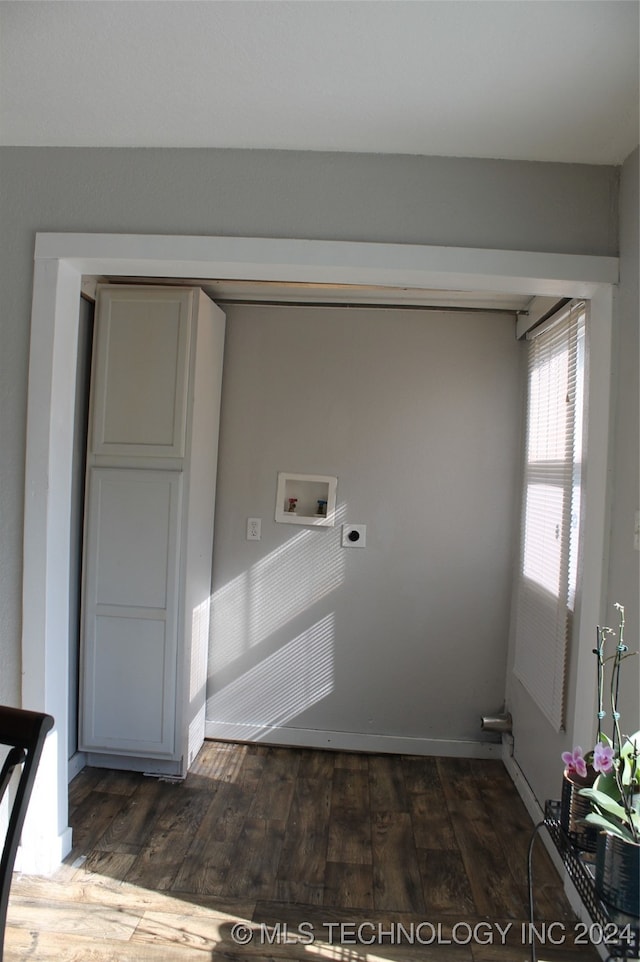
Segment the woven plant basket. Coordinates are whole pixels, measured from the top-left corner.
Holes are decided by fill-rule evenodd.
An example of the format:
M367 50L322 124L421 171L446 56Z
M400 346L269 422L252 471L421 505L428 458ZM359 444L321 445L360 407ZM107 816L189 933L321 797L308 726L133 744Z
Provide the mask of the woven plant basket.
M596 777L596 773L590 770L585 778L572 774L564 773L563 778L560 821L561 827L573 846L581 851L595 854L597 848L598 830L584 821L591 808L589 800L579 794L581 789L592 786Z
M640 917L640 845L629 842L604 830L598 835L595 883L596 892L602 900L620 911L636 918Z

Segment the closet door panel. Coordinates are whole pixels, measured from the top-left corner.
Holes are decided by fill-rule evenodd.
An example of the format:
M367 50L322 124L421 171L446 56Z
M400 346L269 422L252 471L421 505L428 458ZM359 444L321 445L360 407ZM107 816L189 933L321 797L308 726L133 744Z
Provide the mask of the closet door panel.
M167 701L166 678L167 672L166 657L171 654L167 649L166 624L163 617L156 620L149 618L142 619L117 616L98 616L95 623L96 645L91 684L94 705L91 738L93 744L102 747L116 747L120 751L171 752L173 737L173 713Z
M99 308L91 446L93 454L123 457L184 457L185 450L188 374L187 370L192 292L174 292L160 300L157 293L143 290L113 290L101 298Z
M179 472L137 469L92 468L90 472L84 600L84 641L82 665L81 745L84 750L98 749L169 756L174 752L177 649L179 543L178 538L183 477Z
M163 475L155 471L137 470L92 469L92 498L96 529L95 559L96 571L96 603L104 605L136 606L142 608L166 608L170 560L174 556L176 529L172 501L175 497L174 475Z

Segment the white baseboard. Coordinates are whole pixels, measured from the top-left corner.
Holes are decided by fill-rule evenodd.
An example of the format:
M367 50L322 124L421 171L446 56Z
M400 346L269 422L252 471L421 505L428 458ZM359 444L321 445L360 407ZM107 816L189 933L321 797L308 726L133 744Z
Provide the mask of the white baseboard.
M522 771L512 754L512 746L509 739L505 739L503 746L502 760L532 820L532 832L534 826L544 820L544 811ZM539 837L547 850L560 876L565 882L570 881L561 858L547 831L539 830ZM571 906L577 911L576 905Z
M512 752L512 740L505 738L503 744L502 760L524 804L532 819L532 828L544 819L544 812L521 769L513 757ZM589 925L592 921L564 865L556 848L547 831L543 829L538 834L547 851L563 882L565 893L570 904L579 919ZM603 959L607 958L605 947L597 944L596 948ZM534 879L534 906L535 904L535 877Z
M172 760L133 755L111 754L100 752L86 752L86 762L90 767L113 769L126 771L141 772L152 775L184 776L185 772L182 759Z
M350 732L313 730L288 727L267 727L207 721L205 725L205 737L214 740L245 742L271 745L379 753L441 756L439 757L500 758L502 749L501 744L493 742L466 740L449 740Z
M69 759L67 772L68 782L71 782L76 775L87 765L87 758L85 753L78 751Z
M544 816L543 809L537 799L523 773L513 756L512 751L512 742L509 737L505 737L503 741L502 750L502 759L505 766L520 795L523 802L534 824L543 820Z

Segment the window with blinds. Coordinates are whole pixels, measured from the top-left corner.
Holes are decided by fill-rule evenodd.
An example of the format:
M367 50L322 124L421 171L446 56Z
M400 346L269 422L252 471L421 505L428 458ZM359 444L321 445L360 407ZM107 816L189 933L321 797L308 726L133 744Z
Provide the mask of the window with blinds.
M586 306L584 302L574 302L528 335L528 394L520 558L516 592L516 627L514 672L558 732L564 725L566 666L572 625L579 557L582 476Z

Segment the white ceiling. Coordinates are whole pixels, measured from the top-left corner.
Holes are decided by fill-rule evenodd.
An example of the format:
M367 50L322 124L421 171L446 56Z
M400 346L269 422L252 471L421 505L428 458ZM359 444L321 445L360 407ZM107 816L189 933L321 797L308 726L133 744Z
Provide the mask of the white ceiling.
M45 0L0 2L0 145L260 148L373 152L611 164L620 164L638 143L638 0L214 0Z

